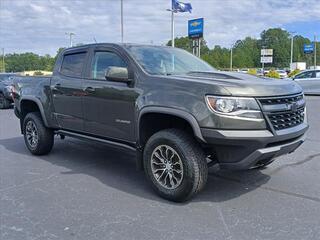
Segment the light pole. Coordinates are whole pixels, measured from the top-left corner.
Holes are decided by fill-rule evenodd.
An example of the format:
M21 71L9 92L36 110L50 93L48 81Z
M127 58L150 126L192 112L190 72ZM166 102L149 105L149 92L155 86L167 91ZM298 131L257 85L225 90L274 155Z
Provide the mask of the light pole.
M230 56L230 71L234 70L233 69L233 49L234 45L232 43L231 47Z
M69 46L72 47L73 45L73 36L76 34L72 32L67 32L64 34L69 35Z
M290 32L291 36L291 49L290 53L291 51L290 56L290 67L289 65L290 70L292 70L291 67L292 67L293 59L293 48L294 34L297 32Z
M316 51L317 53L316 44L316 35L314 35L314 71L316 68Z
M124 38L123 33L124 35L123 28L123 0L119 0L121 1L121 43L123 43Z

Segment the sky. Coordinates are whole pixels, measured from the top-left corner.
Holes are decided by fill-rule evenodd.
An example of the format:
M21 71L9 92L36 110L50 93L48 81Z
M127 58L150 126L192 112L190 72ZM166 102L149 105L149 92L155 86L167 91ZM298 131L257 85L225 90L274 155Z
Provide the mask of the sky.
M74 43L93 43L95 38L97 42L121 42L120 27L120 0L0 0L0 48L4 48L6 53L34 52L42 55L47 54L54 55L59 47L65 47L69 45L69 39L65 32L75 32ZM269 28L279 27L296 33L312 39L314 34L320 39L320 0L187 0L183 2L191 2L193 9L192 13L175 13L175 27L176 37L187 36L187 20L195 18L203 17L205 22L204 29L204 37L211 49L215 45L220 45L224 47L229 47L237 40L248 36L258 38L262 31ZM124 0L124 42L163 45L171 38L171 13L165 10L171 7L171 0Z

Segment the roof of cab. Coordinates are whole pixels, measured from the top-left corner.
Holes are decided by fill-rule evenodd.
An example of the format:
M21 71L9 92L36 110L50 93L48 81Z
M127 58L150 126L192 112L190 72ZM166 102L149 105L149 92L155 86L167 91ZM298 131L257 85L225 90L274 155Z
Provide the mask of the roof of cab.
M93 43L91 44L86 44L78 46L72 47L70 47L63 50L65 51L69 51L81 49L91 47L107 46L120 47L128 47L132 46L147 47L161 47L165 48L169 46L152 45L148 44L144 44L126 43Z

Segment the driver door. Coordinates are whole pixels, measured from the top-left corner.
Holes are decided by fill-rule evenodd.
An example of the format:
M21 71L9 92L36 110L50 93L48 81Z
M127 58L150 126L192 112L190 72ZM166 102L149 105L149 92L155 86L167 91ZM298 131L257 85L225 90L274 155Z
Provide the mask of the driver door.
M132 83L110 81L105 79L105 70L111 66L129 68L128 60L118 52L110 48L100 48L98 47L93 50L91 54L91 61L88 73L90 76L84 80L84 90L86 93L83 98L84 118L84 128L87 133L101 137L121 140L133 142L135 139L135 102L138 95Z

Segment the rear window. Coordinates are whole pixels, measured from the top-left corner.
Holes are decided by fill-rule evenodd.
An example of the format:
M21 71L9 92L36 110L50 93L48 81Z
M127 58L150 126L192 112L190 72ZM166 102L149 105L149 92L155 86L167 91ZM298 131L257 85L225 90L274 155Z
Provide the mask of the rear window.
M86 53L84 52L80 53L79 53L64 55L64 56L61 68L61 73L67 76L74 77L81 77L81 74L83 69Z

